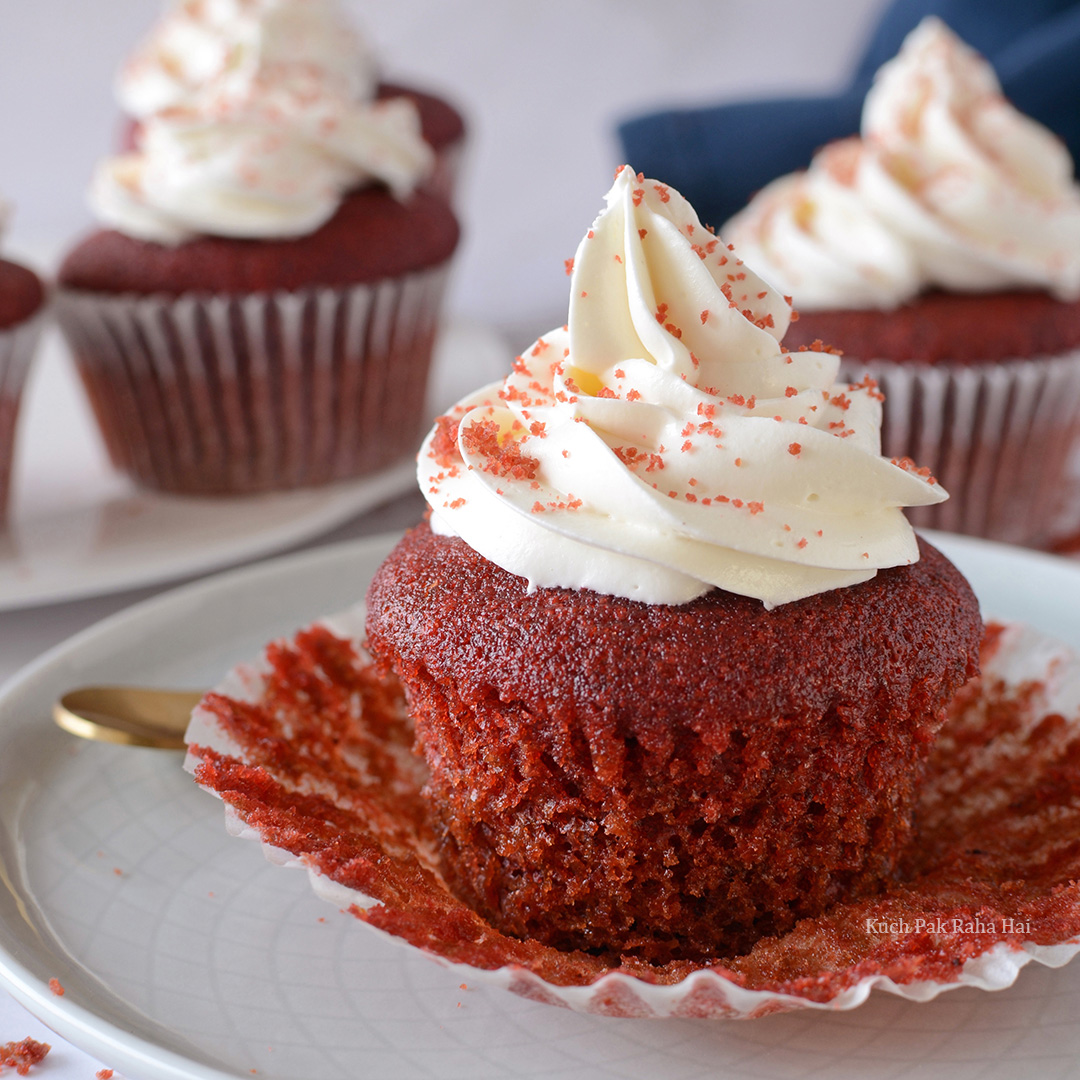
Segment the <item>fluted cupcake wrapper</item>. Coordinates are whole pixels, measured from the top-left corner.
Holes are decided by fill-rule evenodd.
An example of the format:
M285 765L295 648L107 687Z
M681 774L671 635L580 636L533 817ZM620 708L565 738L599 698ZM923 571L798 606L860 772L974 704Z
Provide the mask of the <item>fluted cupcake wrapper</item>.
M1068 777L1076 771L1074 745L1080 731L1080 658L1067 646L1021 623L999 627L985 658L981 688L948 723L942 740L954 748L930 762L927 779L939 820L934 842L913 841L922 869L911 878L884 884L882 894L838 903L779 938L759 943L774 958L755 974L738 973L739 957L685 973L628 966L510 939L486 923L471 921L437 872L437 859L407 813L410 787L421 800L424 769L379 721L367 731L362 709L351 719L331 708L305 719L322 734L311 754L278 694L269 692L270 654L235 667L192 714L185 767L203 787L225 801L226 828L232 835L259 841L271 863L304 869L316 895L399 942L419 948L454 971L453 982L502 987L527 998L590 1013L627 1017L754 1018L796 1009L847 1010L862 1005L876 988L921 1003L960 985L993 991L1009 986L1030 961L1057 968L1080 952L1080 893L1075 882L1077 813L1071 809ZM363 604L320 624L365 657ZM262 748L277 739L297 760L268 759ZM1006 852L1015 881L1004 876L993 852ZM317 650L288 664L314 664L326 678ZM217 694L255 709L221 710ZM1002 830L1000 808L1008 803L1011 825ZM273 819L287 807L285 836ZM293 793L328 805L295 804ZM400 763L390 780L384 771L389 760ZM994 851L971 851L976 838ZM955 864L963 858L975 860L961 873ZM359 880L373 883L372 892L355 887ZM257 710L271 701L272 719ZM961 889L954 880L970 873Z
M315 485L371 473L415 451L425 420L424 404L438 311L448 271L442 266L374 284L233 296L229 295L137 296L61 290L56 299L56 316L73 352L114 464L150 488L189 494L244 493Z
M27 321L0 331L0 524L6 519L9 501L15 446L15 437L20 401L32 359L45 321L43 313L39 312Z
M914 525L958 532L1018 544L1046 547L1068 530L1080 504L1080 487L1073 475L1080 447L1080 350L1058 356L1015 360L983 365L897 363L843 359L842 376L856 381L869 372L885 394L882 452L888 458L910 457L920 466L929 468L951 497L942 504L907 511Z

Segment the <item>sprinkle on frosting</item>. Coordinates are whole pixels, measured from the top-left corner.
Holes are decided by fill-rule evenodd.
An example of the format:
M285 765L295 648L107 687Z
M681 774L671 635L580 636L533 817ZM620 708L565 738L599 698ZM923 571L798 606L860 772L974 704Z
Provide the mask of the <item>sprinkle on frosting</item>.
M1044 288L1065 301L1080 298L1080 193L1067 149L1049 130L1016 110L1004 97L992 67L935 17L927 17L906 39L898 56L880 68L864 103L860 136L834 143L819 151L807 172L785 175L767 186L724 227L757 271L792 295L803 309L894 308L933 286L967 293L1016 288Z
M364 45L348 25L338 0L178 0L125 67L117 87L122 105L139 120L136 151L100 163L89 196L101 221L141 239L175 244L197 234L258 238L300 236L314 231L332 216L346 192L368 183L385 183L397 198L406 197L431 170L434 154L422 138L416 105L404 98L375 100L376 72Z
M700 259L690 238L703 229L691 207L677 192L622 169L573 261L568 327L545 334L502 382L469 396L436 424L419 455L419 480L431 506L434 531L460 536L480 554L537 587L587 588L653 603L681 604L715 586L760 599L769 607L866 580L880 568L916 560L916 540L899 507L939 502L947 496L928 475L880 457L881 395L872 381L837 385L838 356L821 348L786 354L779 343L791 320L791 304L751 271Z

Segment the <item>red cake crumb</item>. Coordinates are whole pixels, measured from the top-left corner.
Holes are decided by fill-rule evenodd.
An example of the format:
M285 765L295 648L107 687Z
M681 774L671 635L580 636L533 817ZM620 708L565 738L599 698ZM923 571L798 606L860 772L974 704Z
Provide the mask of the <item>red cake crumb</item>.
M18 1042L10 1042L0 1045L0 1073L4 1072L6 1068L13 1068L18 1075L25 1076L29 1074L30 1068L41 1063L49 1052L51 1048L50 1044L39 1042L30 1038L26 1038Z
M113 1074L113 1069L103 1068L95 1073L96 1080L112 1080Z
M51 992L57 996L64 996L65 990L57 978L54 977L49 980L48 985Z

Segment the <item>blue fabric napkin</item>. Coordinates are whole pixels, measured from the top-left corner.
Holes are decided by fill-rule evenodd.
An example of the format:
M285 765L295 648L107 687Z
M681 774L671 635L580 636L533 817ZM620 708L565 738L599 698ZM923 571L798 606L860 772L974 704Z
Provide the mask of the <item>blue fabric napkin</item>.
M657 112L625 121L618 129L626 161L635 169L675 187L694 205L702 221L718 227L742 207L756 191L775 178L808 165L814 152L827 142L858 132L863 100L877 69L898 52L903 39L926 15L935 14L993 64L1007 96L1017 108L1046 125L1063 139L1075 160L1080 160L1080 0L895 0L884 13L846 90L832 96L772 99Z

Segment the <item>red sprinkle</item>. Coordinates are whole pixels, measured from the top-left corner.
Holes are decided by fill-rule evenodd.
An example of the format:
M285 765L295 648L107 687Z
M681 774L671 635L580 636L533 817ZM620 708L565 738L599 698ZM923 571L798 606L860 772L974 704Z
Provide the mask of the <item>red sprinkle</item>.
M867 373L862 380L850 385L850 390L865 389L871 398L880 401L885 401L885 395L879 390L877 381Z
M65 990L57 978L54 977L49 979L48 986L52 993L57 996L64 996Z
M458 450L458 438L460 419L449 415L444 415L437 418L435 426L435 432L431 442L431 455L440 466L448 467L461 459Z
M801 444L794 442L789 445L788 450L789 454L796 456L800 455L802 449Z
M518 442L512 438L500 443L500 426L493 420L472 422L461 434L461 441L468 452L484 458L483 470L498 476L509 476L513 478L534 480L540 464L538 460L523 453Z
M909 457L903 457L898 459L892 459L891 463L900 468L921 477L931 484L938 483L928 467L920 467Z

